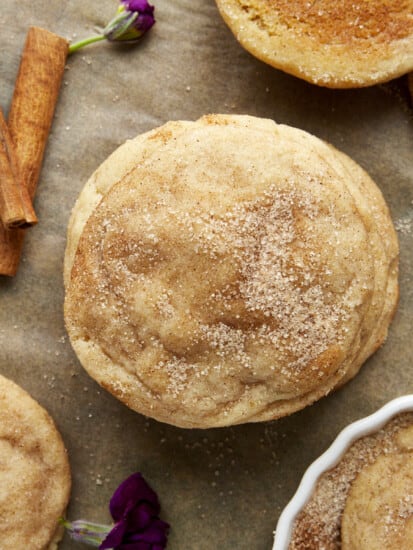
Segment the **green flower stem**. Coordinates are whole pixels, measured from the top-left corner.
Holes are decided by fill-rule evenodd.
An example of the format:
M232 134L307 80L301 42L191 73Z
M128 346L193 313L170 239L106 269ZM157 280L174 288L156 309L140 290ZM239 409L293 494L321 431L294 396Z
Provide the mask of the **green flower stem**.
M104 40L106 37L102 34L103 35L98 35L92 36L76 42L72 44L70 44L68 52L70 54L78 50L87 45Z
M65 527L73 540L87 544L95 547L99 547L112 529L113 527L83 520L69 521L61 517L58 522Z

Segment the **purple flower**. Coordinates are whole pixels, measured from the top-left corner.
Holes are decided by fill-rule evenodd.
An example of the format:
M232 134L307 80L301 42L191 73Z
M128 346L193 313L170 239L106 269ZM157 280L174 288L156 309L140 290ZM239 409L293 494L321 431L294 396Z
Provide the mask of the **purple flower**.
M142 37L155 23L154 12L154 6L150 5L147 0L120 0L120 5L115 16L106 26L100 35L93 36L79 41L69 46L69 54L89 44L106 39L113 42L133 43L139 41Z
M146 0L121 0L121 5L116 16L106 27L103 32L104 36L111 41L134 42L140 39L155 23L154 12L154 7L149 4Z
M75 540L87 543L102 550L162 550L166 548L169 525L159 518L160 508L158 497L144 479L140 473L135 473L128 478L117 488L110 501L109 508L115 524L113 528L81 520L70 522L65 520L61 521Z
M157 495L146 482L140 473L135 473L125 480L117 489L111 499L109 507L111 515L116 523L114 527L100 546L100 550L112 549L119 550L161 550L166 547L169 524L159 519L160 505Z
M149 9L152 13L153 12L153 8L148 4L147 0L121 0L121 3L124 4L125 8L130 11L137 11L142 13Z
M153 13L155 10L154 6L151 6L147 0L121 0L121 2L125 7L126 10L132 12L138 12L138 17L135 25L139 27L140 30L144 32L150 29L155 22L155 17L154 19Z

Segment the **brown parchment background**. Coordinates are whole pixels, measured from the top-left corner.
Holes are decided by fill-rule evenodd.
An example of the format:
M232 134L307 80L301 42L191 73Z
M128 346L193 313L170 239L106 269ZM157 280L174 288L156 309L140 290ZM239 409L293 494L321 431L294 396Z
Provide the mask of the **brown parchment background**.
M170 550L269 550L278 515L293 494L306 467L326 448L344 425L375 410L391 398L413 391L412 349L413 271L413 116L405 79L365 89L341 91L318 88L269 67L242 49L221 19L213 0L155 0L157 22L147 39L137 47L124 49L101 42L70 57L48 145L35 204L40 223L27 234L20 271L14 279L0 278L0 372L17 382L45 407L54 418L68 449L74 480L68 517L109 522L107 503L117 484L134 471L141 471L161 497L162 517L171 523ZM293 416L273 422L222 429L188 431L164 425L134 413L97 386L83 370L72 351L64 328L62 268L67 220L78 193L94 169L123 141L172 119L193 119L210 112L244 113L268 118L305 129L348 153L366 169L381 188L389 204L399 234L401 248L400 305L386 343L346 387ZM90 35L111 18L117 6L116 0L0 0L0 102L7 114L28 25L39 25L73 40ZM59 549L72 550L83 547L65 537Z

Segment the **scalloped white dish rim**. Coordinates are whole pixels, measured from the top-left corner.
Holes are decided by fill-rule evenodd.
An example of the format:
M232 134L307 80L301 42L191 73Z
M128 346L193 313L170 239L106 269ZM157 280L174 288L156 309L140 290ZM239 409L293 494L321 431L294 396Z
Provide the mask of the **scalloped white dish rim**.
M296 492L281 514L274 535L274 542L272 550L287 550L289 545L293 527L296 517L308 501L313 492L316 484L321 475L335 466L353 442L360 438L379 430L395 416L404 412L413 411L413 394L395 398L370 415L350 424L342 430L327 450L307 468Z

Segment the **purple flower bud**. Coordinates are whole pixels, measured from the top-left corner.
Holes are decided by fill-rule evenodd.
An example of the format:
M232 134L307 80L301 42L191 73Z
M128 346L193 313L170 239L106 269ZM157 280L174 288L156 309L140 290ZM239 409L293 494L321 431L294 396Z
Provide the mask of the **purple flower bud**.
M149 4L146 0L121 0L121 5L115 18L112 19L103 31L104 36L111 41L120 41L129 43L137 41L155 24L154 14L154 7Z
M154 8L154 7L150 5L147 1L148 0L121 0L121 2L125 7L128 10L133 12L137 12L147 14L153 14Z
M139 41L142 37L155 23L154 12L155 7L151 5L145 0L120 0L120 5L115 16L107 25L101 34L84 39L70 45L69 50L70 54L85 46L105 39L114 42L132 43Z
M100 550L112 549L117 550L162 550L166 547L169 525L158 517L160 510L159 500L156 494L147 483L140 473L135 473L121 483L113 495L109 506L111 514L116 524L101 545Z
M135 473L121 483L114 493L110 501L109 508L116 525L112 527L81 520L71 522L63 519L61 521L73 539L99 548L99 550L164 550L167 545L167 537L169 529L169 525L159 518L160 506L157 495L146 482L140 473Z

